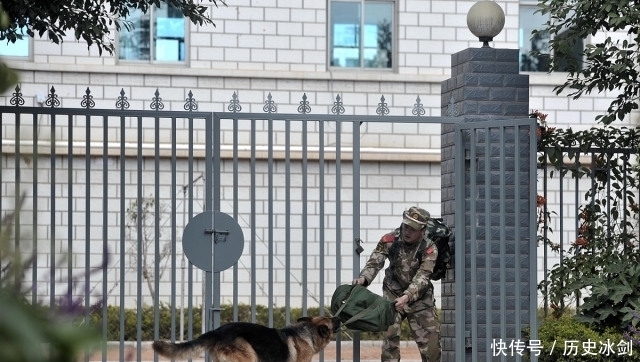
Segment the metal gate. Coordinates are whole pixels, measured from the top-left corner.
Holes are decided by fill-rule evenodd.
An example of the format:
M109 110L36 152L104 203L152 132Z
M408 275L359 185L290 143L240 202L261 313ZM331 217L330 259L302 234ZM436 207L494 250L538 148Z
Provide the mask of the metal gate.
M537 333L537 271L536 170L537 152L535 119L523 119L483 121L456 124L455 219L456 230L455 279L455 314L456 356L466 356L466 361L521 361L527 353L535 361L540 348ZM529 336L522 333L528 326Z
M257 218L264 217L268 242L266 246L269 264L266 269L267 301L275 300L274 285L283 281L286 311L290 307L291 285L300 284L302 296L313 295L307 288L310 273L317 273L318 288L317 295L325 297L317 300L321 314L326 312L325 300L337 286L349 282L360 273L362 256L357 251L362 238L360 218L355 215L362 215L360 194L361 188L361 162L364 151L360 144L360 130L363 124L439 124L460 122L458 118L436 117L353 116L340 114L330 115L216 112L213 116L212 140L208 168L211 172L205 187L211 210L224 210L237 219L241 213L248 213L251 227L245 234L255 236L257 232L255 228ZM229 165L233 179L231 185L241 184L239 169L242 159L248 160L249 181L248 192L252 197L247 209L241 210L240 194L235 186L225 197L221 174L224 153L232 160ZM213 328L219 323L220 298L224 293L221 289L220 277L214 273L211 294L211 317ZM256 204L260 192L256 186L255 176L260 161L266 171L266 189L263 194L264 208ZM277 240L283 241L286 248L284 264L281 269L273 264ZM291 267L296 252L290 248L300 242L301 265L299 279L295 280ZM308 230L312 224L317 225L317 235L312 237L304 231L298 241L290 231L297 222L302 230ZM242 150L237 141L242 129L248 130L250 148ZM284 209L279 225L274 206L283 201ZM301 193L297 198L291 196L291 186L297 182L301 187ZM251 305L256 306L257 285L251 282ZM273 325L273 303L268 302L268 324ZM248 239L250 254L256 250L256 237ZM298 182L291 170L296 164L301 171ZM311 252L307 245L320 240L317 251ZM221 136L234 140L226 150ZM313 216L307 211L312 203L318 205ZM307 262L312 255L319 256L314 266ZM297 200L301 206L299 213L291 207ZM327 128L331 128L332 142L327 142ZM257 270L251 269L251 279L259 278ZM312 162L317 168L317 175L309 172ZM235 284L233 306L237 305L237 286ZM307 300L302 298L303 314L307 309ZM238 265L234 265L233 276L237 275ZM356 343L354 358L359 359ZM297 146L292 141L294 137L299 137ZM256 255L251 254L253 267ZM288 311L285 320L290 321ZM263 143L255 142L262 137ZM283 177L277 177L283 171Z

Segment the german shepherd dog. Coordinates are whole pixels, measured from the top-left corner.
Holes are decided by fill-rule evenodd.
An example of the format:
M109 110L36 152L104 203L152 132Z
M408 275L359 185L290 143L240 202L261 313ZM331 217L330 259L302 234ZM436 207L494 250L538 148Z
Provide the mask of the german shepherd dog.
M181 343L173 343L162 341L154 341L152 347L160 355L170 358L188 358L198 355L203 352L208 352L212 362L308 362L312 360L313 355L324 349L340 326L340 318L334 317L317 316L319 317L305 317L298 319L296 323L280 329L271 328L256 324L244 322L234 322L225 324L214 330L206 333L193 340Z

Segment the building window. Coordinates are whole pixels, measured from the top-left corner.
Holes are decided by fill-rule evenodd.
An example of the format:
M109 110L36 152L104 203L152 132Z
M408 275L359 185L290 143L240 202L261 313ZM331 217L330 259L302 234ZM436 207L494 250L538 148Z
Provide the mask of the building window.
M128 32L125 28L120 32L119 43L119 59L124 61L179 62L185 62L185 29L186 25L184 16L181 11L171 5L163 3L161 7L153 7L145 14L137 9L132 9L127 21L131 22L132 28Z
M331 1L330 18L330 63L331 67L356 68L392 68L393 64L394 23L393 19L394 5L393 1L345 0L341 1Z
M520 6L519 38L520 60L520 71L543 71L545 72L549 70L549 43L550 37L548 32L539 32L532 36L532 31L543 29L548 19L548 15L543 15L537 11L538 7L534 5ZM537 55L531 55L532 51L540 53Z
M22 34L22 39L16 39L15 43L8 42L7 40L0 41L0 56L13 57L30 57L30 50L31 38L26 32L26 26L17 33Z
M538 7L534 5L522 5L520 9L519 43L520 53L520 71L547 72L550 68L550 33L543 31L538 31L534 36L531 32L545 28L549 18L548 14L543 15L538 11ZM562 72L566 72L572 70L579 71L582 67L582 56L584 48L584 41L581 39L570 45L570 50L566 57L555 56L554 61L557 66L557 71ZM564 33L560 33L553 39L562 40ZM534 54L530 54L533 50Z

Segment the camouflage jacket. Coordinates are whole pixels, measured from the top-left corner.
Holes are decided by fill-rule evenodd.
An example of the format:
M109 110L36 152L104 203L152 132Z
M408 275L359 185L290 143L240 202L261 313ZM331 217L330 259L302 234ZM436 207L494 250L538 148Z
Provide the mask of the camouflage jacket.
M395 231L384 235L378 243L360 274L365 280L365 285L369 285L384 266L387 259L389 260L389 265L385 271L385 276L382 287L398 297L404 294L409 296L409 307L406 312L419 310L434 306L433 287L430 281L430 276L433 270L438 253L436 243L426 237L414 245L406 245L402 239L400 228Z

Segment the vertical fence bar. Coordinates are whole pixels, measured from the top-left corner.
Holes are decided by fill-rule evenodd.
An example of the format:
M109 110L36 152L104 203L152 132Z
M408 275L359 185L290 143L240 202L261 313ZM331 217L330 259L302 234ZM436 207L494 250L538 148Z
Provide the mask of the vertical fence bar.
M476 201L484 206L483 221L478 220L479 229L484 223L484 236L483 240L484 250L478 247L479 232L472 221L471 226L471 255L485 252L484 278L481 282L472 276L479 272L476 258L471 258L471 293L479 295L479 284L484 282L486 323L485 328L485 338L491 337L491 316L493 305L490 298L491 292L491 269L492 263L491 256L491 206L488 202L491 198L491 174L489 158L491 151L491 129L487 127L479 131L484 137L484 150L478 150L479 157L476 152L476 137L481 138L475 131L471 131L471 138L469 142L471 149L471 164L469 168L470 177L475 178L475 182L470 182L471 193L469 197L471 204L470 208L472 213L476 212ZM478 302L476 298L471 297L471 315L472 361L478 361L479 349L480 333L478 319ZM474 175L476 161L479 168L484 167L481 181L477 180ZM482 189L484 193L475 194L477 189ZM485 353L487 359L490 359L487 349Z
M287 119L285 122L285 265L285 324L289 324L291 321L291 315L290 311L291 305L291 233L291 121Z
M177 306L176 296L177 292L177 249L177 192L178 188L177 181L177 153L177 120L174 116L171 120L171 168L170 166L171 174L171 211L171 233L170 237L171 253L171 277L170 279L171 283L170 287L171 293L170 299L171 317L171 324L170 341L176 341L176 311L180 310L180 319L182 318L183 310L182 302L179 310ZM182 334L182 325L180 325L180 334Z
M154 284L153 299L155 302L153 307L154 325L153 332L154 340L158 340L160 335L159 331L160 327L159 313L160 267L160 222L160 215L161 211L160 206L161 201L160 196L160 121L159 117L155 117L154 122L154 195L154 275ZM154 353L154 360L158 360ZM173 310L173 306L169 307Z
M324 133L324 121L318 121L319 127L318 138L319 136L319 157L318 161L319 165L319 226L319 290L320 297L319 304L319 314L324 316L325 312L324 310L325 280L324 278L325 274L325 208L325 158ZM320 362L324 362L324 349L319 356Z
M455 262L455 313L455 359L462 361L465 357L465 331L466 327L465 302L465 282L466 278L465 267L466 241L467 237L466 232L466 212L456 212L454 217L455 233L454 239L461 248L463 252L456 252L454 256ZM455 169L454 176L455 210L461 211L465 210L465 179L464 177L467 161L465 152L468 145L465 142L463 132L459 125L456 125L454 135L455 139L454 143L456 146L454 150L455 154L454 165ZM459 251L460 247L456 248Z
M33 220L32 227L32 233L34 242L32 246L32 251L34 255L32 273L32 285L35 285L38 278L38 252L39 248L38 221L38 216L39 212L38 205L39 196L38 192L39 186L39 166L38 133L39 125L36 113L32 113L32 119L33 123L32 134L33 143L32 147L33 169L33 181L32 185L33 203L32 216ZM31 292L31 303L35 306L38 302L37 288ZM0 130L0 139L4 139L2 135ZM4 210L1 204L0 205L0 210ZM0 175L0 184L2 184L2 179ZM20 141L17 137L15 141L19 142ZM0 145L0 155L2 150Z
M20 209L22 201L21 182L22 184L21 171L21 140L22 142L21 127L22 127L20 114L16 112L16 128L15 157L14 162L15 168L14 173L15 179L14 212L14 240L15 250L21 250L20 236L21 232L21 225L20 218L21 214ZM51 292L52 296L54 289L53 284L53 280L55 280L55 274L51 273L52 283ZM54 256L53 239L53 233L51 234L52 242L51 255ZM15 285L19 285L18 274L14 277L16 282ZM53 307L53 296L50 300L50 306ZM50 216L52 221L54 220L54 215L53 212ZM55 200L52 200L52 207L55 207ZM54 228L54 224L52 222L50 227ZM54 158L54 154L52 151L52 159ZM52 167L52 173L56 170ZM52 199L55 194L52 193ZM31 292L36 294L38 292Z
M302 201L302 315L307 317L307 291L308 275L307 271L308 265L308 183L308 126L306 121L302 121Z
M142 224L144 195L143 194L143 179L142 175L143 165L143 136L142 117L137 117L137 162L136 175L137 179L136 184L137 189L136 194L137 213L136 216L137 233L136 268L137 273L136 284L137 307L136 322L136 352L137 360L141 362L142 348L142 317L143 313L142 292L142 282L143 284L141 269L142 264L143 236Z
M273 282L274 266L273 262L274 256L274 235L273 230L274 226L273 219L274 215L273 211L274 195L273 190L274 186L273 179L274 168L273 151L273 121L270 117L267 121L267 140L268 144L267 167L267 216L268 218L267 222L268 228L267 232L268 244L268 298L268 326L273 327L274 321L274 312L273 307L274 293Z
M542 225L543 229L542 234L544 246L543 247L543 277L546 281L548 277L548 248L549 248L547 240L548 236L548 221L546 216L548 212L548 202L547 195L548 185L547 171L548 163L547 165L548 156L545 148L542 151L542 160L541 165L543 176L542 178L543 182L543 194L545 198L542 207L543 218ZM544 300L543 304L544 310L544 317L547 317L549 305L548 294L548 285L544 282L543 287ZM535 264L537 266L537 259ZM537 201L537 194L536 199Z
M194 216L194 186L193 182L194 170L193 166L194 164L194 119L190 117L188 120L188 162L188 181L190 186L188 188L188 221L192 220ZM187 263L187 306L188 314L187 339L189 340L193 339L194 320L193 311L193 289L194 279L193 272L194 272L192 263ZM205 307L203 303L201 311L201 323L203 330L207 324ZM205 172L205 178L209 176Z
M108 146L109 142L109 117L103 116L102 151L102 206L103 210L102 217L102 230L103 250L107 261L111 259L111 252L108 248L108 234L109 198L110 194L108 189L109 183L108 171L109 159L109 151ZM107 287L108 275L108 267L102 269L102 320L102 361L106 361L107 357L108 325L108 291ZM111 264L104 263L105 266Z
M234 117L232 124L233 149L232 153L233 161L232 189L233 209L233 217L237 222L239 219L239 195L238 191L239 187L239 164L238 145L239 141L238 132L238 119ZM238 271L238 261L233 266L233 280L235 281L232 288L233 290L233 321L238 321L239 315L238 304L238 298L239 286L238 280L239 276Z
M335 234L336 244L336 281L335 288L339 287L342 283L342 251L342 232L341 234L342 228L342 182L341 178L342 170L341 156L342 158L341 137L342 123L336 119L335 124L336 133L335 166L335 179L336 185L335 190L336 216L336 230ZM342 338L341 333L338 333L336 337L336 361L341 361L342 357L341 342Z
M355 240L360 237L360 217L361 213L360 206L360 130L360 123L356 122L352 122L353 136L353 147L352 151L353 159L352 163L353 171L353 181L352 185L353 195L353 231L352 240ZM353 261L352 274L352 278L357 278L360 272L360 260L359 255L355 252L355 248L351 248L352 259ZM360 362L360 332L354 332L353 356L355 362Z
M478 136L477 132L482 132L485 137L485 143L488 136L486 129L480 131L472 130L467 131L469 134L469 168L465 168L463 175L469 172L469 212L477 218L476 201L481 199L482 195L478 195L479 182L473 170L480 170L481 163L478 159L478 155L479 147L475 147L478 143ZM478 312L478 303L477 298L471 297L469 303L471 307L470 343L465 343L465 347L471 348L471 361L478 361L478 348L473 348L478 342ZM475 226L482 222L471 217L469 223L469 251L470 255L478 255L478 245L476 241L478 237L478 227ZM471 293L478 294L478 279L473 277L478 271L478 267L476 258L471 258L470 274L469 283L471 286ZM485 313L489 314L491 310L491 302L485 303ZM487 221L487 214L485 209L485 238L491 232L486 228ZM485 269L491 267L491 260L485 259ZM487 180L487 172L485 168L483 177ZM487 289L490 287L486 286L485 293L492 293ZM467 281L466 270L464 274L464 281ZM487 270L485 270L485 282L487 279ZM466 227L466 222L459 226ZM466 208L461 209L466 212ZM468 328L464 324L463 328ZM483 166L488 167L485 163ZM484 152L487 152L486 147ZM485 189L485 196L487 192Z
M206 153L206 158L205 162L208 176L207 179L212 178L212 183L208 185L212 190L205 191L206 197L205 203L211 205L208 210L213 212L221 210L221 148L221 120L217 117L205 119L207 137L206 141L208 146L207 150L211 149L210 153ZM211 274L212 278L211 284L212 294L213 328L219 328L221 307L220 303L221 295L220 288L221 276L219 271L212 270ZM212 241L212 260L214 260L215 248L215 241ZM216 229L215 218L213 228ZM216 237L214 233L213 240ZM211 194L206 193L211 191Z
M72 266L73 252L73 234L72 232L74 223L73 222L73 200L74 196L73 187L73 148L72 150L73 142L73 123L72 116L68 114L67 123L68 138L67 141L67 252L66 262L67 274L66 278L67 280L67 293L73 293L73 270Z
M51 252L50 259L50 271L49 273L52 278L56 278L55 235L57 234L56 229L55 216L56 212L56 153L55 147L56 141L56 118L54 113L51 117L51 138L50 153L51 157L50 164L51 179L50 190L51 200L50 223L50 248ZM49 306L52 307L55 305L55 282L52 281L50 287ZM19 165L20 153L18 148L16 153L17 157L17 168L16 181L17 179L16 189L19 190L20 182ZM16 220L16 230L19 231L19 217ZM16 235L16 240L19 240L18 235ZM17 126L18 130L20 128L18 124Z
M212 125L204 128L206 128L207 136L212 137L206 140L208 145L207 149L211 149L210 153L206 154L206 166L208 178L212 178L212 183L209 185L211 194L207 194L205 203L211 205L209 211L221 211L221 143L221 120L217 117L206 119L206 125ZM221 277L219 271L212 270L212 295L213 317L213 328L219 327L220 323L220 313L221 309L220 300L220 287ZM216 243L212 240L212 261ZM213 228L216 229L215 218ZM217 236L213 235L214 240Z
M319 179L318 183L319 193L319 242L319 290L320 296L325 296L325 278L324 280L325 272L325 221L325 147L324 138L325 134L324 123L323 121L318 121L319 155L318 161L319 165ZM320 298L319 305L320 311L320 315L324 315L324 298Z
M125 153L126 128L125 117L121 115L120 120L120 178L119 182L120 202L120 271L119 276L120 290L119 323L120 321L119 340L119 360L124 362L125 354L124 356L125 314L125 267L126 247L125 242L126 238L125 231L126 218L125 191L126 162Z
M91 242L91 216L92 214L91 201L91 121L90 116L86 116L85 121L86 122L85 129L85 187L86 191L85 198L85 248L84 291L84 319L85 323L90 323L90 277L91 273L90 266L91 262L90 258ZM88 362L89 358L88 351L85 355L85 361ZM103 254L103 258L108 257Z
M250 166L250 196L251 194L250 207L251 211L250 218L251 240L251 318L251 322L255 324L257 311L256 304L256 278L257 274L256 269L256 262L257 258L256 251L256 189L256 120L252 118L251 122L250 141L251 145Z
M522 241L521 228L524 220L521 220L521 204L522 200L521 189L521 151L521 137L528 134L526 126L515 126L514 132L515 136L514 143L514 153L513 164L514 178L513 182L514 188L514 198L515 202L514 207L514 255L521 255L521 247ZM521 295L521 284L527 281L522 279L521 270L521 258L516 258L514 262L514 273L515 277L514 281L515 293L516 296ZM515 318L515 331L522 331L522 326L520 318ZM521 314L521 303L515 303L515 315L518 316ZM529 267L536 270L537 259L530 259ZM537 300L537 294L529 296ZM516 356L517 361L521 360L520 356ZM535 159L535 153L529 156ZM529 243L537 243L533 240L530 240ZM531 223L528 228L534 227ZM528 283L534 283L530 279ZM531 313L537 313L534 311L528 311Z
M530 317L529 321L530 333L530 340L538 340L537 290L537 283L531 281L537 281L537 236L536 219L535 206L529 204L529 218L528 222L529 228L529 276L529 292L530 296L529 305ZM535 157L537 148L537 138L536 133L537 125L534 119L529 123L529 155L533 155L529 159L529 192L528 199L532 202L536 200L537 192L537 175L534 171L537 165L537 161ZM538 357L533 353L531 357L532 362L538 362Z
M505 230L506 226L505 213L505 199L506 195L505 190L507 186L505 179L505 174L506 170L505 163L505 147L500 147L499 156L499 189L500 211L499 215L500 237L500 262L499 266L500 274L500 313L502 317L500 321L501 337L507 338L506 317L507 306L506 283L507 281L505 268L507 264L506 257L506 237ZM506 144L507 140L505 139L506 135L505 128L507 128L503 125L498 128L499 138L502 144ZM491 351L490 345L491 339L491 333L485 338L487 351ZM489 204L493 197L491 192L486 202ZM492 160L494 155L488 155L488 160ZM505 361L507 356L502 355L502 360ZM489 287L486 292L489 292ZM493 279L489 279L491 280L493 284ZM487 293L487 296L491 294ZM489 356L491 353L487 353Z

